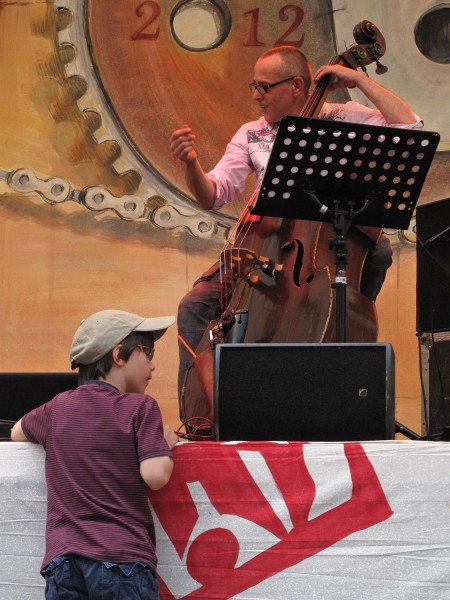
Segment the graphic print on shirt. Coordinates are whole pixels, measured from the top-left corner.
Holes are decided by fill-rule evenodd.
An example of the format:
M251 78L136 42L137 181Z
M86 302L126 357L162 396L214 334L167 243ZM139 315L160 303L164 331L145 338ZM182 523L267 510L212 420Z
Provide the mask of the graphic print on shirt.
M328 112L324 112L321 114L321 118L325 120L330 120L337 121L335 120L345 121L345 112L341 106L334 105L334 107L330 110Z
M213 598L228 599L311 557L357 532L373 526L391 517L392 512L374 468L360 443L342 443L334 461L317 461L317 450L306 443L292 442L273 446L255 443L240 443L233 446L217 444L207 447L208 460L183 460L183 449L178 447L175 457L176 468L168 485L161 490L150 494L157 533L161 600ZM340 472L338 489L329 483L336 480L336 472Z
M247 132L248 152L255 169L257 180L261 181L265 170L276 135L277 129L276 127L265 127L258 130L249 129Z

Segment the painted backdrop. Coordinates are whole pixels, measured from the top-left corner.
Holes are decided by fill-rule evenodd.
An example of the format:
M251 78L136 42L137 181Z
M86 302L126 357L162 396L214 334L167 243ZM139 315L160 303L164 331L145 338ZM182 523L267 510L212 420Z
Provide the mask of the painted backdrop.
M247 84L252 78L254 61L263 50L282 42L302 47L315 68L353 42L352 27L364 19L372 20L384 34L388 49L382 61L390 70L379 81L404 97L424 119L427 129L440 132L442 142L419 200L421 204L450 197L448 123L449 43L445 28L450 10L446 3L412 0L406 3L319 0L314 2L193 0L120 0L32 0L21 2L0 2L1 87L0 92L0 210L2 343L0 349L1 371L63 371L68 369L68 347L81 318L102 308L120 308L144 314L176 314L178 302L199 274L215 260L228 231L242 207L252 184L242 199L221 213L202 213L192 200L185 185L182 166L171 157L168 140L172 130L186 121L196 130L202 159L206 169L214 165L232 134L242 122L256 117ZM396 356L398 418L408 426L419 430L421 406L419 351L415 330L415 238L413 218L409 231L389 231L394 248L395 261L378 302L379 341L393 343ZM157 370L150 390L160 401L165 418L174 426L178 424L176 392L177 347L176 332L173 327L158 345Z

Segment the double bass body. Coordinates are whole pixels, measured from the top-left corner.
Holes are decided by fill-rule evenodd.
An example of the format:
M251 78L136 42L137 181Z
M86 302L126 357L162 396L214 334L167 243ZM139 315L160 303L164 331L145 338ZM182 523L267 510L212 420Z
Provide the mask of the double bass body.
M184 421L190 420L203 431L209 429L200 418L213 422L214 346L218 343L311 343L334 342L336 336L333 251L329 247L335 233L330 223L264 217L259 225L252 225L252 235L242 237L222 257L228 268L233 268L237 276L237 285L233 288L226 310L217 322L211 323L198 348L196 357L186 379L185 393L182 399L182 410ZM377 323L374 303L360 293L359 286L365 256L373 240L359 229L353 227L348 234L347 307L347 342L375 342L377 337Z
M235 244L229 252L229 264L237 273L239 282L233 290L226 312L236 314L245 310L247 324L239 342L252 343L314 343L335 341L335 312L336 306L333 289L334 275L333 252L330 248L334 235L333 227L330 223L264 217L261 223L252 227L252 252ZM348 237L347 246L349 257L347 273L347 305L348 342L375 341L377 333L375 306L358 291L365 256L372 242L362 231L352 227ZM246 254L254 258L251 263L242 265L242 256ZM225 330L223 342L233 341ZM250 241L244 238L244 244Z

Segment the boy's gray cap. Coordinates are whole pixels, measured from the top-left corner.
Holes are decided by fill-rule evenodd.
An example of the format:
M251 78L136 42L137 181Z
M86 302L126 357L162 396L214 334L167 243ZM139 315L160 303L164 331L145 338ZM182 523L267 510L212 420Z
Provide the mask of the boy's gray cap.
M175 321L175 316L168 316L149 318L145 318L135 314L120 310L104 310L95 313L83 320L75 334L70 351L70 358L72 369L76 369L78 365L91 365L104 356L133 331L142 332L153 332L154 340L158 340Z

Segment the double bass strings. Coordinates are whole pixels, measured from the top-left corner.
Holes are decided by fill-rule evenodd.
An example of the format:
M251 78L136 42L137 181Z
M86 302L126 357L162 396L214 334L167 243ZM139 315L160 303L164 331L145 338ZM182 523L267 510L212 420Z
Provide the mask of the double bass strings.
M260 191L261 183L259 183L250 197L241 215L234 226L230 231L220 253L220 299L221 311L225 310L232 295L235 284L235 280L240 281L246 276L241 274L239 268L241 260L240 253L246 238L250 231L254 220L252 219L251 210ZM233 254L236 258L236 266L231 262L228 266L227 256L233 257ZM237 272L231 273L229 278L228 268ZM236 273L237 277L233 277Z

